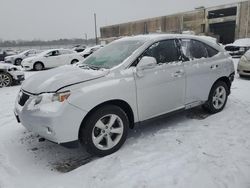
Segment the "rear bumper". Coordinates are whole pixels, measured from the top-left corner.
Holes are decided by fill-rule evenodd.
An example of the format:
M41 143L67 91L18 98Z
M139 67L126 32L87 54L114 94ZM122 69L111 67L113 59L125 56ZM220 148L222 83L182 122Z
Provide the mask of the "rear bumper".
M235 72L233 72L233 73L229 75L229 80L231 83L232 85L233 80L234 82Z

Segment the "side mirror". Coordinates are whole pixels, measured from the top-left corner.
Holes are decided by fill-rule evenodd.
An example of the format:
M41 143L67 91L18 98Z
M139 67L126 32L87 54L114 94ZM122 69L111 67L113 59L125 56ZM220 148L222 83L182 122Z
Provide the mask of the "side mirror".
M139 62L137 66L137 70L141 71L140 70L150 69L154 68L157 64L157 62L155 58L154 57L144 56Z
M154 57L144 56L139 62L136 68L136 72L138 77L143 77L143 70L147 69L151 69L157 66L157 62L155 58Z

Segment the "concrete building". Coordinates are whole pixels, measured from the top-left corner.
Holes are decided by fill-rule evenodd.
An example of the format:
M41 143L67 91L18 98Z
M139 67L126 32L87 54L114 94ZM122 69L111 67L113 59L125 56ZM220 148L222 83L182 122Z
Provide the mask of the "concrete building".
M250 37L250 0L241 2L230 4L207 8L203 7L199 7L192 11L180 13L164 16L152 18L136 21L114 25L102 27L100 29L101 36L101 40L108 42L120 37L124 36L128 36L141 34L156 33L181 33L184 31L192 31L198 35L207 35L215 37L219 40L218 41L224 44L232 43L235 39L242 38Z

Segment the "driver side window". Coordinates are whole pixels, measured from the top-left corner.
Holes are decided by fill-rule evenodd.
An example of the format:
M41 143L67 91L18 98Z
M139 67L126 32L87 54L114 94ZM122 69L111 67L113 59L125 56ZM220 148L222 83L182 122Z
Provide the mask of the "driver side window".
M57 50L53 51L52 51L47 54L47 56L52 57L52 56L56 56L60 55L59 51Z
M158 42L149 47L142 55L141 58L145 56L148 56L153 57L156 59L157 63L158 64L174 62L180 61L181 56L177 45L174 39L170 40L167 40Z

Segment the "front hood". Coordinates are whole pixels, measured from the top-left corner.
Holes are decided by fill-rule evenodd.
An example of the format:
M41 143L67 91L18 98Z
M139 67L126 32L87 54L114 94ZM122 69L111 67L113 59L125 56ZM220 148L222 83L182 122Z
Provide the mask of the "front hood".
M22 85L22 89L29 93L36 94L44 93L49 92L55 92L65 87L76 84L93 80L93 79L97 79L104 76L108 74L109 70L95 70L83 69L75 66L67 65L61 67L42 72L36 74L25 80Z

